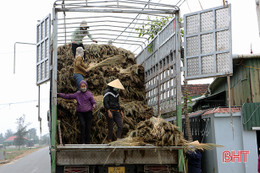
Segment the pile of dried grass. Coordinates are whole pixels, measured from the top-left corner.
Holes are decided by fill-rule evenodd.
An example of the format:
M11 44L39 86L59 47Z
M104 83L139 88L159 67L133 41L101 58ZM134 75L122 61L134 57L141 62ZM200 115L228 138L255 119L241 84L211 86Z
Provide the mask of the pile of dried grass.
M150 144L157 146L184 146L184 150L205 149L210 149L218 145L212 144L205 144L195 145L186 141L178 127L160 118L150 118L154 115L152 109L147 106L145 98L144 75L144 70L142 66L136 64L134 56L130 51L110 45L102 45L93 44L89 45L85 45L86 49L86 60L89 65L89 72L86 77L89 89L94 95L95 100L97 103L97 108L94 112L92 127L91 142L94 143L105 143L108 133L102 94L107 87L107 83L114 79L119 78L126 90L120 91L120 103L125 115L123 133L123 139L111 143L111 145L132 146ZM76 101L58 98L58 120L60 121L63 143L70 144L80 143L80 127L78 119L76 115ZM58 92L67 93L72 93L76 92L76 85L73 79L73 64L74 58L71 49L71 45L65 45L58 48ZM116 125L113 132L116 133Z
M110 143L110 145L115 146L138 146L142 145L151 144L155 146L183 146L185 152L190 151L194 151L198 149L201 150L210 150L216 147L223 147L222 145L218 145L211 143L199 143L198 141L190 142L184 139L183 133L180 131L178 127L165 120L161 118L157 118L153 117L149 119L141 122L137 125L136 129L131 131L126 138L121 139Z
M184 138L182 133L177 126L176 126L165 120L161 118L157 118L153 117L149 119L141 122L137 125L136 129L130 132L129 133L127 141L128 141L130 146L131 145L138 143L136 141L138 138L139 143L146 143L151 144L157 146L183 146L186 144L186 140ZM124 139L123 141L120 140L115 142L111 143L111 145L121 145L121 142L125 143ZM133 143L132 144L131 139L133 139Z
M88 84L88 89L92 92L97 103L97 108L94 112L92 127L91 142L94 143L102 143L106 142L107 133L107 126L105 114L105 110L103 107L103 98L102 94L111 80L119 78L126 90L120 91L120 103L125 115L123 133L123 137L131 130L135 129L138 122L143 121L152 117L153 113L152 109L147 106L145 99L144 74L144 70L141 65L137 65L133 55L130 51L110 45L102 45L92 44L90 45L85 45L86 51L86 62L89 66L90 70L87 74L85 79ZM75 115L76 111L76 101L58 98L58 119L61 123L61 130L63 143L71 144L80 143L80 127L77 115ZM58 79L57 83L58 87L58 93L72 93L76 92L76 85L73 76L73 64L74 58L71 49L71 45L65 45L58 48ZM117 131L115 126L114 133Z
M191 151L193 152L197 150L211 150L217 147L224 147L223 145L219 145L212 143L199 143L198 141L194 141L192 142L187 142L184 146L185 151Z

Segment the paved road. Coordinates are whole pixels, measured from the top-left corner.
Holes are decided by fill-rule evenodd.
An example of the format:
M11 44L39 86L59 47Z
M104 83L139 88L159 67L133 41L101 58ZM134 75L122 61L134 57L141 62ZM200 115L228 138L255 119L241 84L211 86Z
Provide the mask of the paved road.
M0 166L0 173L50 173L50 162L49 149L50 148L46 147L42 149L41 149L26 156L20 159L8 164Z

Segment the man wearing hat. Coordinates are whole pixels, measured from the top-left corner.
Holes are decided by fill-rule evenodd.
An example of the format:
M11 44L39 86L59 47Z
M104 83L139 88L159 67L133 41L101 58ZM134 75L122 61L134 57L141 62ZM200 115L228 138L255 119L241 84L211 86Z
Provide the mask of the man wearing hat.
M105 108L107 112L107 116L106 114L108 125L108 141L112 142L113 128L113 123L115 122L118 128L117 131L116 135L117 139L120 139L121 137L122 132L123 128L123 117L124 115L119 103L119 98L118 89L120 89L124 90L124 88L119 79L117 79L107 84L108 86L108 88L104 91L103 96L103 103Z
M92 36L87 29L90 27L88 26L86 21L82 21L79 28L76 29L72 34L72 51L75 58L76 52L76 48L78 47L82 47L84 50L83 42L83 38L87 35L93 42L97 43L97 41L92 38ZM84 54L84 60L85 58L85 52Z

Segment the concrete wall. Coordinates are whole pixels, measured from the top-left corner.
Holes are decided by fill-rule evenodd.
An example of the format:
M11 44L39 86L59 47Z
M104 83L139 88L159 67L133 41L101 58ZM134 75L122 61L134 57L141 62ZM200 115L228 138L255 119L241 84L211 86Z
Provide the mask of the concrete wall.
M216 173L218 168L216 162L217 164L216 149L212 150L203 152L202 163L202 167L203 173ZM206 128L204 134L203 138L202 139L202 143L216 143L215 141L214 124L214 119L213 119L209 117L208 116L208 120L205 127Z
M257 173L257 166L258 162L257 161L258 157L257 152L257 146L256 131L244 131L241 120L241 112L233 113L233 126L232 128L230 116L228 113L216 113L204 116L202 118L209 118L210 120L207 126L206 130L208 133L204 138L206 139L201 142L209 143L213 143L225 146L223 147L219 147L213 150L209 151L205 151L203 154L203 172L210 173ZM248 161L245 163L242 161L240 164L236 158L234 163L230 162L227 163L223 162L223 152L227 151L231 152L233 149L237 155L239 150L247 150L251 152L247 156Z

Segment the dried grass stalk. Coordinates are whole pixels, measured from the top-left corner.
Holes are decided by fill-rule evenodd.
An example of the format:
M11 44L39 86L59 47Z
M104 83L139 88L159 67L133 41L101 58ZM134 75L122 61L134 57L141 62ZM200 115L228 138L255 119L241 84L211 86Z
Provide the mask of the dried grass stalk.
M92 44L90 45L84 45L86 50L86 57L85 62L90 66L91 70L86 75L85 79L88 84L88 88L94 95L97 105L97 109L93 112L93 116L91 140L92 143L107 143L106 139L108 131L107 128L106 112L103 106L103 91L107 88L107 83L116 78L119 78L126 90L120 92L120 103L123 109L125 115L123 131L123 138L131 130L135 129L138 122L143 121L152 117L153 113L152 109L147 106L145 99L144 74L144 70L141 65L137 65L134 58L134 54L127 50L110 45L104 45ZM76 101L58 98L58 118L61 122L62 139L64 143L71 144L80 143L80 128L78 118L76 115ZM67 93L73 93L77 90L75 82L73 78L73 64L74 58L71 49L71 44L58 47L58 92ZM114 129L114 135L116 131L116 126Z

